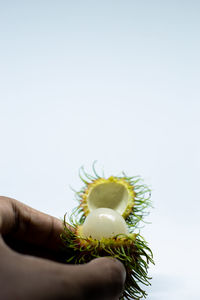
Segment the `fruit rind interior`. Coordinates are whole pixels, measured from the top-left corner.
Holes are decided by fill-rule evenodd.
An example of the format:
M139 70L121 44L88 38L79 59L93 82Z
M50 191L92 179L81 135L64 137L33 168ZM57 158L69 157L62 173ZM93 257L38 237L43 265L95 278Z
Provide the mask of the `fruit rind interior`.
M128 182L123 179L120 179L112 176L107 179L100 178L94 181L88 185L82 196L82 202L81 206L82 206L86 216L93 210L101 207L110 208L116 211L125 218L132 210L134 203L135 193L133 187Z

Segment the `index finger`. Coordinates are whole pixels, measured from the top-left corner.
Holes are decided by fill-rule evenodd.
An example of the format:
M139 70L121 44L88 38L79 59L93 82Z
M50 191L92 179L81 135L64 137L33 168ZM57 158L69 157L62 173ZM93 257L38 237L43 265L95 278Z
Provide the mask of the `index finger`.
M27 243L40 246L53 250L57 250L61 246L61 242L60 235L63 230L63 226L62 221L56 218L36 210L14 199L5 197L0 197L0 233L4 236L8 236L14 239L26 242Z

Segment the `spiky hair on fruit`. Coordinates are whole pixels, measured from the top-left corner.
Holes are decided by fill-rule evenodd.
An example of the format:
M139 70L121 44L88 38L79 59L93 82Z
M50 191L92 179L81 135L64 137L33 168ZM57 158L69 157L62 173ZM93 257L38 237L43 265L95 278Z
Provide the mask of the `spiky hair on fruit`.
M149 262L154 264L152 252L144 238L138 233L133 232L138 228L139 221L143 221L144 217L148 214L147 208L151 205L150 196L150 190L143 182L139 176L128 177L123 171L121 176L111 176L107 178L98 175L93 164L93 176L86 173L82 166L79 175L85 186L79 192L75 192L79 204L70 217L70 225L66 221L64 216L64 231L61 235L67 257L66 262L73 264L81 264L89 262L93 259L104 256L108 256L116 258L124 264L127 273L124 291L121 299L140 299L148 295L143 289L143 285L150 285L150 278L148 275Z

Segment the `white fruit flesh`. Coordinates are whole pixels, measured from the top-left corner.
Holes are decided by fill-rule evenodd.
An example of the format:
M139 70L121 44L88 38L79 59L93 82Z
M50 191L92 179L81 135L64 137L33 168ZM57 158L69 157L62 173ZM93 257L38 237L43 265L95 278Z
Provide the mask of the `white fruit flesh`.
M126 208L128 203L129 196L126 188L122 184L111 182L107 183L103 183L98 185L91 190L88 196L87 203L88 201L88 207L91 212L96 209L99 208L110 208L116 211L120 214L122 215Z
M128 229L125 221L123 217L117 212L112 209L108 208L99 208L94 210L87 216L87 217L82 227L82 236L85 238L91 237L94 239L100 240L103 238L111 238L119 234L128 234Z

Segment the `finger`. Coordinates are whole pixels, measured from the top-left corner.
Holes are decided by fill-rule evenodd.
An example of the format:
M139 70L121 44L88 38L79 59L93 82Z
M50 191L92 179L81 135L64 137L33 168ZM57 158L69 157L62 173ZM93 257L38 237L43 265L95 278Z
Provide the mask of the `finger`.
M0 247L0 263L1 267L0 278L0 292L2 299L14 299L27 300L25 299L34 300L50 300L57 299L61 300L63 299L67 300L70 299L79 300L79 293L77 293L76 282L76 277L73 271L70 267L47 260L26 255L26 256L20 254L10 250L5 247Z
M82 265L65 265L34 257L20 255L14 252L0 249L2 255L0 256L1 266L0 280L1 292L5 299L11 299L13 294L15 299L27 299L31 300L34 299L43 300L48 299L83 300L87 299L100 300L113 300L118 299L122 291L125 278L125 270L122 264L115 259L103 258L96 259L88 264Z
M60 235L63 230L63 226L62 221L58 219L38 211L14 199L4 197L0 197L0 231L3 236L8 236L14 239L42 247L43 246L46 248L53 250L58 250L62 244L61 245Z

